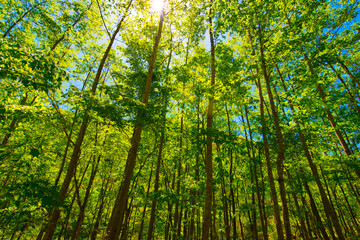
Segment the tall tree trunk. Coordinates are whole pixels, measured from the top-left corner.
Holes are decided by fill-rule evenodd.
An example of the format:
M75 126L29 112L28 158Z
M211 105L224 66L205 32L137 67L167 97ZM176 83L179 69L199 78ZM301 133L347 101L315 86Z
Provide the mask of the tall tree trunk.
M322 184L320 180L319 174L316 166L311 156L306 140L306 138L303 133L300 126L298 121L294 118L295 123L299 125L298 132L303 149L312 173L315 179L315 181L319 190L319 191L324 209L327 216L332 222L335 228L339 235L342 235L341 230L342 232L336 213L332 207L329 201ZM283 77L277 64L276 63L276 68L278 72L281 82L285 92L287 93L288 92ZM291 100L289 100L289 105L291 110L294 115L295 111L293 104Z
M126 198L127 198L131 180L133 175L133 171L135 166L137 153L143 126L144 116L144 112L140 110L136 117L136 124L131 142L131 146L127 158L124 176L124 179L120 187L114 207L112 211L111 217L107 229L107 234L106 238L110 240L117 240L120 234L120 232L126 207ZM160 19L157 33L151 57L149 64L149 68L146 83L145 91L144 91L142 103L146 106L148 102L150 93L153 71L157 51L161 36L164 17L164 8L160 14Z
M245 137L246 142L249 143L250 147L248 146L246 147L249 160L250 176L251 195L252 213L252 218L249 215L249 220L250 220L253 239L257 239L259 238L257 228L257 222L256 217L257 219L256 212L255 193L253 190L254 182L254 178L253 165L256 162L252 159L255 159L253 145L252 138L250 143L249 141L246 129L247 127L245 123L244 117L242 109L241 110L241 118L244 129ZM246 198L245 201L247 201ZM251 221L253 218L252 222Z
M334 130L337 137L344 151L347 156L352 156L352 153L345 140L341 132L338 128L334 118L331 112L327 106L325 110L329 121L331 125ZM327 103L326 98L325 92L324 91L320 84L316 81L315 80L316 87L319 92L320 97L323 101L325 105ZM305 54L304 53L304 58L312 76L316 77L315 71L311 65L307 55ZM342 233L337 231L338 236L340 239L344 239L344 237ZM360 179L360 171L358 166L356 171L355 169L355 172ZM355 164L355 159L354 162Z
M260 101L260 108L261 126L263 139L263 143L268 176L270 187L270 196L274 214L274 218L277 235L279 240L283 240L284 236L281 219L280 215L280 211L278 203L278 199L276 191L270 156L269 145L267 137L267 133L264 106L266 106L266 103L263 97L262 91L261 82L259 77L256 78L255 83L258 89ZM253 54L255 55L255 48L253 44L253 40L250 29L248 29L248 35L250 42ZM265 191L264 184L263 176L262 175L263 191L263 208L265 207L264 202L265 201L264 196ZM256 68L256 72L258 76L260 72L258 66ZM270 116L269 110L267 109L268 116ZM260 150L259 152L259 160L260 158ZM256 64L258 62L255 60ZM265 213L265 208L263 212Z
M360 90L360 83L350 71L346 65L341 61L339 61L339 63L342 69L347 73L350 78L358 87Z
M270 76L267 72L266 62L265 61L263 41L261 27L259 24L259 38L261 61L261 65L266 85L267 89L268 96L270 101L271 110L276 130L277 136L278 153L276 162L278 179L281 200L282 204L284 225L285 227L286 239L291 240L292 236L290 223L289 212L287 203L285 187L283 169L285 148L283 140L283 136L281 128L280 129L280 124L278 115L273 98L272 91L270 85Z
M132 196L129 204L125 211L125 217L123 225L123 228L121 234L120 240L126 240L128 237L128 231L130 220L132 209L132 205L134 198L134 196ZM149 185L149 187L148 190L150 187ZM151 182L150 180L149 182Z
M206 174L206 184L205 203L203 216L202 231L202 240L209 240L209 232L211 224L212 219L211 214L212 207L213 189L213 185L212 152L212 135L213 123L214 101L214 97L210 96L208 107L207 118L207 149L205 162ZM210 6L209 29L210 40L211 52L211 59L210 63L211 69L211 86L215 86L215 48L213 35L212 16L212 6Z
M143 212L141 220L140 229L138 233L138 240L140 240L142 239L144 223L145 223L145 217L148 204L149 195L151 186L151 183L153 171L152 166L151 169L150 176L148 181L147 190L145 198L146 198L145 203L143 208Z
M316 218L316 225L319 226L320 229L324 239L328 240L330 239L322 223L322 219L321 219L320 215L316 206L316 204L309 187L306 181L303 181L303 184L308 195L310 200L310 205L314 215Z
M269 146L267 136L267 130L264 109L265 101L264 101L260 79L258 78L256 82L259 94L260 102L260 115L262 123L261 125L262 131L263 140L265 156L266 163L270 188L270 193L274 216L275 223L277 234L279 240L284 240L284 235L280 215L280 211L278 203L278 199L276 191L273 173L270 156ZM255 50L253 45L253 41L251 35L250 30L248 30L248 34L252 48L253 54ZM259 73L258 67L256 72Z
M82 123L80 129L73 151L66 175L61 187L59 194L58 200L61 206L62 205L66 197L70 183L72 179L78 163L80 156L80 151L81 147L86 131L88 125L89 117L88 111L84 115ZM113 43L118 32L119 32L123 22L131 5L133 0L130 0L126 10L115 31L112 36L112 37L102 58L99 66L92 87L91 92L94 96L99 83L101 73L103 69L106 60L112 47ZM51 240L55 231L56 226L58 219L59 221L61 211L59 207L55 207L49 220L46 229L44 240Z
M69 134L68 133L67 140L67 145L66 143L65 151L63 155L59 171L58 172L57 177L55 181L55 186L57 186L60 180L65 164L70 146L71 143L73 143L71 139L76 121L77 116L78 112L78 110L77 108L74 114L72 123ZM81 91L84 91L86 87L87 82L90 77L92 71L92 67L90 67L89 71L85 80L82 87ZM95 61L94 62L95 64Z
M292 191L291 194L294 200L294 202L296 209L296 215L298 216L301 228L301 232L300 234L303 238L304 239L311 239L306 228L304 219L303 214L300 208L298 201L297 194L296 196L295 191ZM290 174L288 170L286 169L285 169L287 173L288 178L290 181Z
M258 163L255 159L255 152L253 140L251 127L250 122L248 116L248 109L246 104L245 106L245 114L248 130L249 132L250 142L252 153L252 161L254 164L253 175L255 179L256 191L257 198L260 217L261 227L262 225L263 238L266 240L268 239L266 218L263 211L262 210L262 204L259 186L257 171L257 167ZM261 165L261 160L259 156L259 162Z
M105 203L105 192L107 191L108 185L110 181L110 174L108 178L103 180L105 182L106 180L106 182L101 189L99 196L100 204L99 208L98 209L95 222L92 228L91 234L90 237L91 240L96 240L99 229L100 223L103 213L103 211Z
M351 206L350 205L349 201L346 195L343 187L342 186L341 181L339 184L339 187L343 195L347 207L351 217L351 219L357 232L357 235L360 235L360 230L359 225L357 221L358 221L358 219ZM338 178L336 171L335 173L335 177Z
M180 123L180 130L179 149L179 153L177 165L177 176L176 193L177 196L179 201L180 195L180 186L182 166L182 155L183 137L182 139L183 133L183 116L184 104L182 104L181 116ZM181 217L179 211L179 202L178 200L175 205L174 222L173 230L174 234L173 240L177 240L180 234L179 229L180 219Z
M162 125L160 141L159 150L156 167L155 179L154 190L155 197L152 202L150 218L147 239L150 240L152 239L154 227L155 220L155 216L157 200L157 194L159 190L160 169L162 159L162 155L164 140L165 131L166 127L166 116L168 101L168 96L165 96L165 100L163 114L163 121ZM168 73L172 56L172 48L171 48L167 65L167 73Z
M80 230L85 216L85 210L90 196L90 192L96 175L98 170L98 166L101 158L99 155L96 162L95 158L94 156L93 167L90 176L89 182L86 190L84 199L81 208L80 206L80 210L76 224L72 234L71 239L72 240L78 239L80 234ZM105 143L105 141L104 140L103 147Z

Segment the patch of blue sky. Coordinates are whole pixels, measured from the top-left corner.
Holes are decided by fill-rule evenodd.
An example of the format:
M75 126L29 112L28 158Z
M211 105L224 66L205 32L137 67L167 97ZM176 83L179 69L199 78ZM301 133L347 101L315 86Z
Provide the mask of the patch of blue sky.
M337 0L331 2L331 11L339 12L344 11L350 16L350 13L353 17L349 20L345 21L335 28L324 28L323 33L331 36L331 37L330 41L332 38L335 38L336 34L340 34L346 30L352 30L356 31L355 25L359 25L360 18L359 9L358 7L359 3L357 0L350 4L351 3L343 4L341 3ZM339 16L334 16L334 20L335 22L339 20Z

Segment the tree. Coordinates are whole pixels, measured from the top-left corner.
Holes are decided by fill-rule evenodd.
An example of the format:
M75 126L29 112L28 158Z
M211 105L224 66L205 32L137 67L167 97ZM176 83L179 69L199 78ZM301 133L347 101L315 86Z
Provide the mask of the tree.
M360 116L359 79L359 1L265 1L253 0L237 1L159 0L162 11L156 11L155 1L81 1L43 0L13 1L5 0L0 3L0 79L0 238L5 239L229 239L356 239L360 232L358 220L360 199L359 187L359 120Z

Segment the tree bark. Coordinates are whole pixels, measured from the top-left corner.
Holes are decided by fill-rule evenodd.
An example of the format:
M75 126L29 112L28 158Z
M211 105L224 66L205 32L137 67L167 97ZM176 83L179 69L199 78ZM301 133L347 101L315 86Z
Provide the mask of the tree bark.
M345 140L341 132L337 127L337 125L331 112L327 106L325 110L329 121L331 125L334 130L337 137L344 151L347 156L352 156L352 153ZM325 93L323 89L319 83L315 80L316 87L319 92L320 97L323 101L326 106L327 102ZM315 71L311 65L307 55L305 53L304 55L305 61L309 69L312 76L316 77ZM337 231L338 234L340 239L344 239L344 237L342 233ZM359 167L355 172L360 179L360 172Z
M306 138L302 131L298 121L294 118L295 123L299 125L298 132L303 149L312 173L315 179L315 181L319 190L319 191L324 209L327 216L332 222L337 232L340 232L340 236L341 234L341 227L338 220L336 213L332 207L328 199L322 184L320 180L319 174L316 166L311 156L308 146L306 142ZM288 92L283 77L277 64L276 63L276 68L278 72L281 82L285 92L287 93ZM289 105L292 112L293 113L295 113L295 110L293 104L291 100L289 100Z
M360 115L360 107L359 107L355 98L350 90L346 84L344 80L341 76L332 65L329 65L332 70L336 75L338 79L339 79L346 91L349 96L350 100L352 104L355 108L359 115ZM360 100L358 97L359 101L360 101ZM355 93L356 95L356 92Z
M154 194L157 194L159 190L160 169L162 159L162 155L166 125L166 116L168 101L167 96L165 96L165 100L163 114L163 121L162 125L160 141L159 150L157 161L155 177L154 192ZM157 199L158 196L156 195L153 200L152 202L150 218L147 239L150 240L152 239L154 227L155 219L155 213L156 209ZM171 48L169 56L169 60L167 64L167 74L168 72L172 56L172 48Z
M76 142L73 151L66 175L61 187L59 194L58 200L62 205L67 195L69 185L72 179L78 163L80 156L80 151L83 140L85 135L89 120L89 115L87 111L84 116ZM100 62L91 90L91 94L95 95L103 68L116 37L117 33L119 32L123 22L131 5L133 0L130 0L126 10L115 31ZM51 240L55 231L56 226L58 219L59 221L61 211L59 207L55 207L47 225L44 240Z
M41 2L35 5L27 11L15 22L11 25L3 35L2 38L6 38L7 36L14 27L21 21L32 11L38 6L42 4L44 2Z
M208 107L207 118L207 149L205 162L206 162L205 166L206 170L206 190L204 211L203 215L202 232L202 240L209 240L209 232L211 224L212 219L211 214L212 207L213 189L213 185L212 152L212 137L213 123L214 101L213 96L210 96ZM211 52L211 59L210 63L211 69L211 86L213 87L215 84L215 48L213 35L212 16L212 10L210 5L209 29L210 40Z
M289 212L287 203L285 187L283 169L285 148L283 140L283 135L280 126L279 118L276 109L273 98L272 91L270 85L270 77L268 73L267 74L267 69L265 61L263 41L262 36L261 27L259 24L259 40L260 44L261 64L264 77L267 89L268 96L270 101L271 110L276 130L277 136L278 153L276 162L277 170L278 180L283 211L283 217L286 235L286 239L291 240L292 236L289 216Z
M121 229L125 211L126 207L126 198L127 198L131 180L133 175L133 171L136 163L136 158L142 130L144 117L144 112L140 111L139 112L136 117L136 124L131 142L131 147L128 153L124 175L124 179L120 187L116 201L111 216L107 229L107 234L106 239L113 240L117 240L120 234ZM157 51L161 36L164 17L164 8L160 14L160 19L157 33L150 61L145 90L144 93L142 102L146 107L148 102L150 93L153 71Z

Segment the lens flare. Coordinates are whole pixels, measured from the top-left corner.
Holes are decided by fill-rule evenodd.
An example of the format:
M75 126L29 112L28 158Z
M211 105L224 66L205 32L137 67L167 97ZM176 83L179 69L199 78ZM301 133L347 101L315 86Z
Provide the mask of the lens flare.
M152 0L152 8L154 11L161 12L164 6L164 0Z

